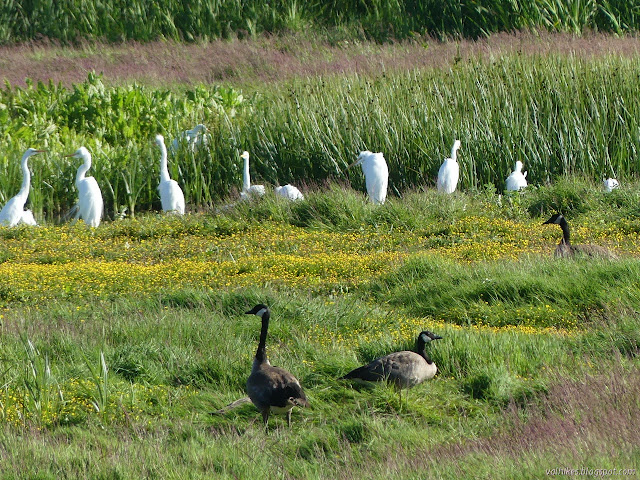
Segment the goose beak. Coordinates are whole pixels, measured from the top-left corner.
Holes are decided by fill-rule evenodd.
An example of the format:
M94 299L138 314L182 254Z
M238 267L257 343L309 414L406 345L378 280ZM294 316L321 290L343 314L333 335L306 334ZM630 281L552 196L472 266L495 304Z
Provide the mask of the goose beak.
M440 339L444 338L436 334L433 334L432 338L431 336L432 340L434 340Z

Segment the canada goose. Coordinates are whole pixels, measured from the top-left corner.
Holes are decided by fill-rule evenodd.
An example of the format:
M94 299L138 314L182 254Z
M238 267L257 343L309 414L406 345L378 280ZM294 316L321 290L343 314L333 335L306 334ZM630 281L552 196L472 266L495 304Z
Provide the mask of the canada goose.
M437 190L449 194L453 193L456 190L459 178L459 165L457 162L457 150L460 148L461 144L460 140L455 140L451 152L451 157L445 159L440 168L438 173L437 184Z
M307 407L308 403L299 381L290 373L282 368L271 366L266 354L266 340L270 316L270 309L265 304L258 304L251 310L245 313L256 315L262 319L262 324L259 343L254 359L251 373L247 381L247 392L251 400L261 413L266 429L270 412L281 414L286 412L288 425L291 426L291 411L294 406Z
M442 337L429 331L423 331L417 336L415 352L405 351L395 352L378 358L366 365L356 368L345 375L340 379L358 379L368 381L381 381L385 380L393 384L398 391L401 400L401 389L410 388L434 377L438 368L426 353L425 346L433 340L441 339Z
M527 179L526 181L527 172L522 173L523 163L520 161L516 161L514 171L507 177L506 182L506 191L518 191L523 188L527 187Z
M372 203L377 204L384 204L386 199L389 173L387 164L382 152L374 153L370 151L361 151L356 161L347 167L350 168L360 165L365 176L365 181L368 195Z
M563 236L555 251L555 257L561 257L566 258L573 257L576 255L584 255L592 257L598 257L614 259L618 257L615 254L606 248L601 246L589 244L579 245L574 245L570 243L570 235L568 223L562 214L555 214L542 224L557 224L562 228Z

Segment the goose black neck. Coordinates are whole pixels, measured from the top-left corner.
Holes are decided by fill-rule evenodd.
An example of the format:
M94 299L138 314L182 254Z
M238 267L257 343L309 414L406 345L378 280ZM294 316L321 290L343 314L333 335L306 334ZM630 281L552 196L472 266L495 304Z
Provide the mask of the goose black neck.
M417 340L416 345L416 353L417 353L423 357L428 364L432 364L433 362L427 354L426 351L426 343L420 336Z
M570 245L570 235L568 221L567 223L566 219L562 218L560 222L560 226L562 230L563 234L563 243L567 245Z
M270 318L270 314L268 310L263 313L262 318L262 324L260 338L258 347L256 352L255 359L260 363L266 362L266 341L269 323Z

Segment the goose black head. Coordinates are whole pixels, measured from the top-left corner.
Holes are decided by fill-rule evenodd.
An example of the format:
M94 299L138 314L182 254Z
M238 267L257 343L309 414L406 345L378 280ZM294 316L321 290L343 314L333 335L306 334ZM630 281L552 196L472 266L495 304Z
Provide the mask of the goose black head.
M560 224L564 218L562 214L554 214L553 216L543 223L544 224Z
M248 314L252 314L258 316L262 318L264 314L269 312L269 308L266 305L262 304L257 304L257 305L253 307L254 308L244 313Z
M428 331L422 331L419 336L419 337L425 344L433 340L442 339L442 337L432 332Z

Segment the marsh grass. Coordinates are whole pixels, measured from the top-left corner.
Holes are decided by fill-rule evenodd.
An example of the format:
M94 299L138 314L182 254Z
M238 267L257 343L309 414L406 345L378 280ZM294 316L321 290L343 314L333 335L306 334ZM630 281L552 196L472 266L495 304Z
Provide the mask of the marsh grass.
M557 457L578 462L590 456L595 468L605 449L619 452L601 465L637 466L627 411L633 416L633 389L640 339L637 326L637 231L632 228L633 194L622 189L615 198L584 189L584 181L527 191L511 203L486 190L444 197L429 190L417 190L374 208L361 192L335 186L294 204L272 197L260 202L241 202L215 214L185 216L142 215L110 223L92 233L78 228L1 229L6 267L35 262L33 269L47 268L58 244L57 261L69 267L107 258L130 277L135 264L165 264L170 251L183 266L180 277L193 277L196 262L221 265L229 255L270 269L284 258L319 265L348 253L374 252L378 262L384 252L403 253L379 270L355 270L349 289L313 290L309 273L288 286L262 276L260 282L242 286L233 275L227 287L214 286L206 279L186 286L175 279L156 291L146 289L152 278L125 293L103 295L84 289L69 275L45 297L18 292L4 279L0 405L3 475L30 474L53 475L60 471L75 477L116 476L206 477L279 476L286 478L361 478L375 466L378 478L452 477L476 470L488 478L516 478L538 473ZM220 415L213 412L242 397L259 335L259 321L243 312L260 301L273 309L266 352L273 364L288 369L302 381L311 407L294 411L292 430L276 415L265 434L259 414L250 403ZM353 368L389 352L413 348L416 335L426 328L444 337L428 348L440 372L434 379L403 393L402 404L392 386L354 384L335 380ZM544 217L530 216L529 204L554 205L546 188L569 189L582 203L571 211L576 238L612 239L608 227L627 225L614 235L623 258L614 262L558 261L550 257L559 232L540 226ZM586 409L606 406L615 423L607 423L611 433L601 442L559 440L554 450L545 447L545 439L560 438L561 418L581 420L577 431L588 437L604 420L584 414ZM483 245L474 256L457 256L451 246ZM511 439L522 436L532 439L532 448L525 454ZM505 247L521 243L522 253L514 258ZM582 381L595 389L588 395L578 388ZM502 245L488 258L486 244ZM618 373L605 382L614 363ZM395 445L393 457L387 454L389 443ZM520 461L525 463L524 473L516 473ZM96 448L105 460L95 461Z
M77 166L60 157L84 143L94 154L93 174L103 189L108 219L118 218L125 206L129 215L158 209L157 178L158 151L149 143L155 133L163 133L168 140L196 123L206 123L210 132L210 148L193 153L181 151L170 159L172 174L184 189L191 213L216 208L235 198L241 183L240 151L251 151L253 181L271 186L293 182L310 193L331 182L349 186L362 193L365 181L360 170L346 170L361 149L384 152L390 168L389 198L401 198L415 190L434 187L438 168L455 138L462 140L460 191L481 191L493 186L495 192L502 193L506 177L517 160L524 162L532 189L545 187L537 204L528 205L536 213L551 209L585 210L583 192L567 187L562 179L575 176L585 178L585 190L600 182L603 176L616 176L621 182L633 182L632 158L637 156L639 113L633 100L637 89L637 57L601 56L595 59L556 55L509 55L487 58L473 57L442 67L387 72L373 77L355 74L290 80L242 92L232 88L196 86L192 90L176 92L137 85L109 86L93 73L70 89L60 85L40 83L23 88L7 86L0 91L2 131L7 133L0 161L9 174L0 181L0 197L12 197L21 181L17 161L28 146L46 146L50 152L34 160L31 205L41 221L57 221L77 200L73 180Z

